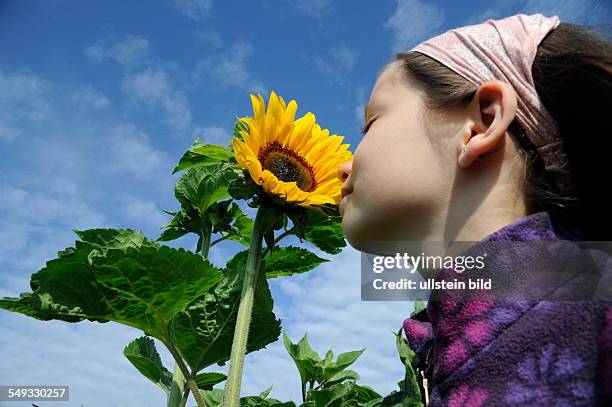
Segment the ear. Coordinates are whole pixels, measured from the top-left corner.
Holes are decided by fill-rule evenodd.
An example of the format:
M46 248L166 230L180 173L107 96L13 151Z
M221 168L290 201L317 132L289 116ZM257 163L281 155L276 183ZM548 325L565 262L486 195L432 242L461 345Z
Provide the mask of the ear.
M493 150L503 141L507 130L514 119L516 114L517 102L516 93L510 84L497 80L493 80L482 83L476 92L468 108L470 119L464 138L463 143L459 148L460 152L458 163L461 167L469 167L473 161Z

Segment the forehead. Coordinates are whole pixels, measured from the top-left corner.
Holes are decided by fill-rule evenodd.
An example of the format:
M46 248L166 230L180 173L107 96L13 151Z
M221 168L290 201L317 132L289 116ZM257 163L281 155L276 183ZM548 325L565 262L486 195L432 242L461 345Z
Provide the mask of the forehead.
M399 90L403 91L410 90L411 85L403 68L399 61L395 61L383 67L379 73L376 81L371 93L370 98L364 110L364 117L367 118L370 110L375 106L381 103L386 99L392 98L394 94L397 94Z
M372 93L389 90L395 86L404 79L404 75L401 64L398 60L388 64L382 68L378 75L375 85L374 85Z

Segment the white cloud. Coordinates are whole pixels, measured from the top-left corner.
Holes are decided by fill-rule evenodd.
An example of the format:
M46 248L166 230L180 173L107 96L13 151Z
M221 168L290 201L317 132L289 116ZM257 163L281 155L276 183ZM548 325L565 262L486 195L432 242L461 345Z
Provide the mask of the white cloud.
M600 24L609 22L611 16L612 10L609 5L597 0L569 0L561 2L550 0L509 0L505 2L496 3L472 16L463 25L484 23L488 19L501 19L518 13L529 14L540 13L546 16L558 15L562 22L568 22L580 24Z
M166 153L153 147L149 138L145 133L133 125L129 124L122 124L115 127L111 132L109 137L106 141L108 150L109 160L106 164L106 170L112 173L126 174L141 179L146 179L157 182L163 179L168 179L173 167Z
M216 144L224 146L228 144L231 138L230 132L226 129L222 127L208 126L210 127L196 127L193 132L193 136L201 139L203 143Z
M215 31L211 30L196 30L195 35L196 39L202 44L206 46L210 46L214 48L218 48L221 47L223 41L219 33Z
M176 6L183 14L192 19L198 21L202 20L209 15L213 7L213 0L174 0Z
M155 202L130 194L124 194L119 197L121 211L128 222L122 223L122 227L129 228L136 230L143 230L148 237L147 231L153 233L152 239L156 239L161 232L161 227L169 221L169 216L163 212L161 207Z
M57 117L57 121L65 120L60 130L54 126L43 135L44 143L34 134L26 159L17 170L2 174L0 208L0 296L16 296L21 292L29 291L30 274L42 268L48 260L57 257L57 251L73 245L77 237L70 228L85 229L99 227L160 227L154 223L162 219L151 199L138 195L130 176L140 177L137 184L158 186L168 180L170 167L165 154L154 149L146 136L132 125L122 125L109 132L99 123L92 124L92 130L81 127L70 117ZM87 322L72 324L56 321L44 322L0 310L0 359L12 369L0 371L0 382L8 384L58 384L70 386L70 402L56 404L93 406L126 405L165 405L165 395L135 370L122 354L123 347L131 340L142 335L140 331L113 323L103 324ZM111 183L105 182L105 165L110 165L116 174ZM173 369L173 363L164 347L158 347L167 367ZM130 220L120 226L113 225L113 220L124 220L121 215ZM101 212L93 206L96 202L106 210ZM110 140L99 137L108 133L112 136ZM131 389L126 394L125 385Z
M70 402L54 402L58 406L79 406L83 404L88 407L126 406L161 406L166 404L166 396L161 390L138 372L122 353L124 347L132 340L143 335L141 331L111 322L103 324L86 321L75 324L58 321L40 321L20 315L1 311L0 316L0 357L5 365L12 368L0 370L0 382L9 385L15 384L30 385L37 384L70 386L69 394ZM161 353L169 368L173 370L173 365L168 366L168 357L162 346Z
M444 20L444 15L442 10L434 4L428 3L418 0L396 0L397 7L394 13L385 24L385 28L389 28L392 32L393 38L391 47L393 52L407 51L422 41L431 37L442 24Z
M75 91L72 96L72 100L76 105L77 107L89 109L98 110L103 109L109 106L110 102L103 94L96 90L91 86L83 86Z
M191 113L185 93L171 80L179 75L175 63L162 64L150 55L150 44L148 40L142 37L127 34L124 39L114 46L105 48L100 45L94 45L86 48L85 53L96 62L107 58L116 60L127 70L121 82L121 89L127 97L128 102L137 107L143 106L151 110L158 110L163 112L163 123L171 129L177 131L185 131L191 124ZM99 106L104 104L104 99L91 95L87 95L90 101L95 103ZM142 63L146 67L137 72L133 68Z
M547 0L529 0L524 7L524 13L528 14L537 13L541 13L547 16L556 15L560 17L561 22L571 22L581 24L591 24L610 23L612 9L610 4L602 6L602 2L593 0L570 0L562 2L558 2Z
M166 70L162 68L148 68L143 71L127 75L122 81L121 86L122 90L128 97L131 102L136 105L143 105L151 109L161 109L164 113L164 123L169 127L178 131L186 130L190 125L192 117L185 95L174 86Z
M248 60L253 52L253 46L245 41L238 41L226 52L221 54L207 57L198 61L194 74L194 82L199 83L203 77L212 77L215 83L221 85L222 88L227 87L234 87L243 90L254 92L267 93L261 81L254 77L248 68Z
M558 15L562 22L571 22L581 24L592 24L609 23L611 20L612 4L608 3L595 0L569 0L561 2L548 0L528 0L524 7L523 12L526 14L541 13L547 16Z
M0 140L8 142L10 142L17 138L21 133L21 130L14 128L9 127L1 123L0 124Z
M8 182L0 187L0 193L3 198L0 202L0 218L3 226L0 230L0 264L3 269L25 269L34 270L43 266L46 259L55 257L57 251L65 247L58 247L58 243L63 241L70 245L76 236L70 229L75 228L82 228L99 227L105 221L105 217L84 200L82 196L53 188L57 183L67 183L71 181L46 175L44 183L40 181L18 186ZM47 182L49 187L44 186Z
M51 83L29 72L6 72L0 69L0 140L10 142L17 138L25 128L39 125L50 118L52 109L48 99L52 87Z
M114 46L108 47L101 45L94 45L88 46L85 50L85 55L95 62L99 62L105 59L112 59L125 66L131 67L137 65L145 60L148 56L151 48L148 40L140 36L128 34Z
M314 18L321 18L327 15L333 11L332 4L330 0L297 0L294 4L297 10L301 13Z
M356 123L359 128L364 125L364 110L367 103L368 94L366 94L366 87L360 86L355 88L355 97L358 102L354 110Z
M315 58L315 65L318 70L329 78L333 82L340 84L345 83L346 77L352 70L358 58L359 52L353 50L346 44L341 43L333 46L330 50L328 58L318 57Z

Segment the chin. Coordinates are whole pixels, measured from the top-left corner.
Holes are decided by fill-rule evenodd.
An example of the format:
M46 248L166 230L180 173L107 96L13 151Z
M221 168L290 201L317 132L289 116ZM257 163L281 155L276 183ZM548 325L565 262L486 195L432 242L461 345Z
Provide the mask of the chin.
M354 219L349 216L344 216L342 219L342 226L345 237L349 245L361 252L372 253L372 234L367 231L364 227L364 223ZM346 211L344 215L347 215Z

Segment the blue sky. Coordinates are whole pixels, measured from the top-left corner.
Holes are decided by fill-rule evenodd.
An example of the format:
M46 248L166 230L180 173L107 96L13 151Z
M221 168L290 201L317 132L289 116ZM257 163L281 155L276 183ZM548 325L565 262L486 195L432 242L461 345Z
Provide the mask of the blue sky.
M312 110L321 126L345 137L353 152L358 142L363 109L379 69L398 51L407 50L423 40L454 27L524 12L560 15L561 21L594 24L611 21L612 7L609 2L584 0L449 1L422 2L418 0L333 2L329 0L257 1L180 0L87 2L74 0L27 1L0 1L0 283L0 296L14 296L29 289L29 276L76 239L70 228L131 227L155 238L169 217L160 210L178 208L171 189L179 175L170 175L175 163L197 135L207 142L226 145L235 115L251 115L248 92L276 92L287 100L297 99L300 115ZM141 332L113 324L43 322L0 311L0 384L70 384L72 401L56 405L117 406L164 406L164 394L140 375L121 354L123 347ZM361 302L359 292L359 252L348 246L341 254L306 275L270 281L277 315L283 319L283 327L295 342L306 332L320 354L331 347L337 352L368 348L353 368L361 374L362 382L387 395L403 376L391 331L397 331L413 306L408 302ZM273 384L272 398L300 400L299 376L280 341L247 357L242 394L256 394ZM221 266L239 247L230 243L213 247L210 254L212 261ZM170 244L193 249L196 239L189 236ZM168 369L174 366L168 353L161 352ZM310 248L323 257L332 257Z

